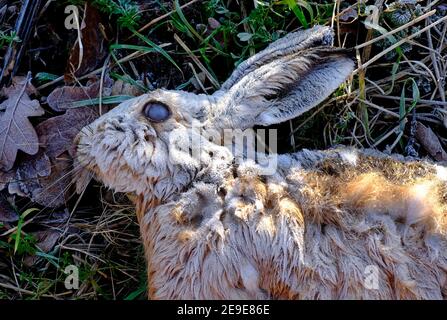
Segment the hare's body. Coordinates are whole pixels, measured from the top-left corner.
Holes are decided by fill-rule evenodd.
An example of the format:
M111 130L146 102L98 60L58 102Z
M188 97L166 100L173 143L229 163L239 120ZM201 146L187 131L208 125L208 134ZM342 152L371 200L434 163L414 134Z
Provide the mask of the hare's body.
M302 32L291 33L241 64L217 92L209 96L176 91L158 90L123 103L84 129L78 137L77 160L106 185L117 191L129 193L135 201L148 265L149 298L177 298L191 299L280 298L328 299L351 298L401 299L406 298L444 298L446 294L447 249L446 226L446 189L447 169L427 162L401 159L366 150L337 149L326 151L306 151L278 156L275 171L268 174L264 171L266 158L245 159L247 149L238 155L234 140L229 147L221 139L227 129L240 130L289 120L320 103L346 79L355 66L346 51L330 47L333 35L330 29L318 26Z
M306 151L281 157L277 174L272 176L257 176L255 166L243 165L236 168L230 164L219 183L205 176L186 191L175 196L164 204L150 209L141 221L141 230L146 251L150 297L165 299L256 299L260 298L293 299L442 299L447 292L447 248L445 206L446 184L437 177L444 174L441 168L421 162L406 162L370 151L360 152L340 149L327 151Z

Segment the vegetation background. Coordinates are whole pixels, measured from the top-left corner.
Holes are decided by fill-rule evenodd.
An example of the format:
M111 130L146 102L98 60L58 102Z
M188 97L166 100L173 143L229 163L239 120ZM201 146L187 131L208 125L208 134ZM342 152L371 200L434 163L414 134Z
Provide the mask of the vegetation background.
M57 0L0 0L0 141L14 141L0 144L0 299L142 299L146 297L145 267L135 217L125 195L113 193L94 181L79 195L74 191L73 180L77 172L72 157L72 139L81 127L120 102L156 88L182 89L197 92L211 93L220 86L236 65L288 32L318 25L333 26L335 33L335 46L353 48L359 66L350 80L321 105L296 119L278 126L280 153L291 152L304 148L325 148L341 144L445 161L446 133L447 5L444 1L398 0L317 1L295 0L268 1L254 0L147 0ZM65 287L65 268L71 265L79 267L80 287L74 291ZM6 125L11 119L24 124L18 132L8 131ZM28 138L30 147L17 152L21 133ZM13 116L12 109L21 111Z

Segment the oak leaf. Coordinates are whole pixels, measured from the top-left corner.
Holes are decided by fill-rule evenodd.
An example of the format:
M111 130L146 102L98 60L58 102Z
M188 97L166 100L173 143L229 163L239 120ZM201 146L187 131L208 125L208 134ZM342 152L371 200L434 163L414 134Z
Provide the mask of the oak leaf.
M74 147L73 140L82 128L95 120L99 115L97 111L89 107L83 107L81 108L76 108L68 109L65 114L53 117L44 121L35 127L38 134L40 143L49 157L55 158L65 151L69 151L72 155Z
M90 81L85 87L73 86L66 86L57 88L50 93L47 98L47 102L50 107L54 110L60 112L68 109L73 108L73 103L77 101L92 99L97 98L99 95L102 86L102 96L109 96L112 90L113 80L108 77L104 77L104 82L101 87L101 81Z
M17 170L17 179L21 191L34 202L49 208L54 208L59 207L65 204L66 194L69 191L72 159L68 154L62 154L56 159L50 159L42 150L37 157L26 159L20 164Z
M28 154L33 155L37 153L39 149L39 144L38 137L28 117L44 115L44 111L37 100L31 100L26 91L29 84L29 77L3 90L3 94L8 98L0 104L0 110L4 110L0 116L0 169L6 171L10 170L13 166L18 152L20 150Z
M421 123L417 121L416 132L416 137L427 152L437 161L447 161L447 154L444 150L439 139L430 127L426 127Z
M45 253L49 253L53 249L57 242L61 238L62 233L56 230L46 229L47 230L37 231L30 234L36 239L36 246L41 252ZM30 256L26 256L23 262L27 267L31 267L42 257L38 255L32 255Z
M14 222L18 220L18 214L13 209L11 205L6 198L3 193L0 193L0 223L9 222Z

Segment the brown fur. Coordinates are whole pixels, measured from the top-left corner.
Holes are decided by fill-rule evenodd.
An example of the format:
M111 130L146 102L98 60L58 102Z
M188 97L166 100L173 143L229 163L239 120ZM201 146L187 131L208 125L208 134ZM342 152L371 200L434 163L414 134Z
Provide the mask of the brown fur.
M432 166L416 162L401 162L385 157L389 165L384 168L379 158L376 166L369 164L375 173L363 173L363 167L370 158L360 156L358 167L344 164L350 175L329 174L321 169L325 162L315 162L313 166L281 177L290 181L288 185L281 184L278 177L246 177L244 171L225 182L226 195L210 202L208 192L215 191L215 186L194 188L175 202L155 208L144 217L142 232L148 261L151 298L202 298L344 299L348 298L419 299L442 298L446 287L446 254L445 250L446 214L444 198L445 183L435 177ZM395 185L385 178L398 165L421 166L426 176L414 175L414 181L403 179L406 183ZM423 186L427 192L423 205L424 209L421 219L407 220L409 209L420 200L414 193L415 186ZM365 288L365 268L369 265L377 266L379 271L379 290ZM199 204L201 208L215 206L214 212L222 210L217 216L191 211L185 201L205 201ZM299 173L300 183L292 182Z
M443 299L447 293L446 181L447 169L441 166L396 155L390 156L371 150L358 151L346 148L323 151L303 150L297 153L278 156L276 171L267 176L254 161L232 153L233 148L203 138L203 131L221 133L226 129L242 129L289 120L317 105L347 78L355 66L346 51L330 47L333 38L330 28L316 26L308 30L289 34L240 65L220 90L210 96L177 91L157 90L121 104L83 130L78 137L77 161L115 191L129 193L135 202L147 263L149 299ZM145 106L152 101L168 106L172 116L156 123L145 116ZM186 150L192 148L188 138L200 143L200 152L192 157Z

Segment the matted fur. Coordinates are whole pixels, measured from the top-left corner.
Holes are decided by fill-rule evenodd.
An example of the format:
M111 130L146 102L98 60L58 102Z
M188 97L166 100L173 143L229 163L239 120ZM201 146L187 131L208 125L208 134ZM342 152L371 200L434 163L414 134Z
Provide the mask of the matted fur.
M399 156L388 156L375 151L340 148L324 151L303 150L297 153L278 156L278 167L274 175L264 175L256 162L239 159L225 147L216 142L203 141L200 158L196 159L170 149L172 135L181 140L193 131L197 136L202 133L191 126L192 121L200 122L202 129L241 129L288 120L317 105L343 82L355 66L346 52L330 47L332 34L329 28L316 27L303 33L293 33L273 44L241 65L219 91L209 96L176 91L158 90L123 103L84 129L78 137L77 159L103 183L117 191L130 193L136 205L147 263L149 299L443 299L447 293L446 188L447 169L442 166ZM163 123L152 123L142 115L144 107L151 100L168 105L173 115ZM364 283L370 268L378 271L377 287L372 288Z
M356 165L344 159L344 154L356 152L348 149L337 149L324 152L307 150L283 158L277 175L262 177L256 175L256 167L249 166L229 169L220 184L198 182L191 188L166 204L151 208L142 220L141 227L148 263L149 294L152 298L249 299L265 298L285 299L441 299L445 296L447 262L445 201L446 189L445 182L437 178L435 166L420 162L404 162L388 157L357 153ZM365 272L368 266L376 266L379 273L379 281L377 290L365 287Z

